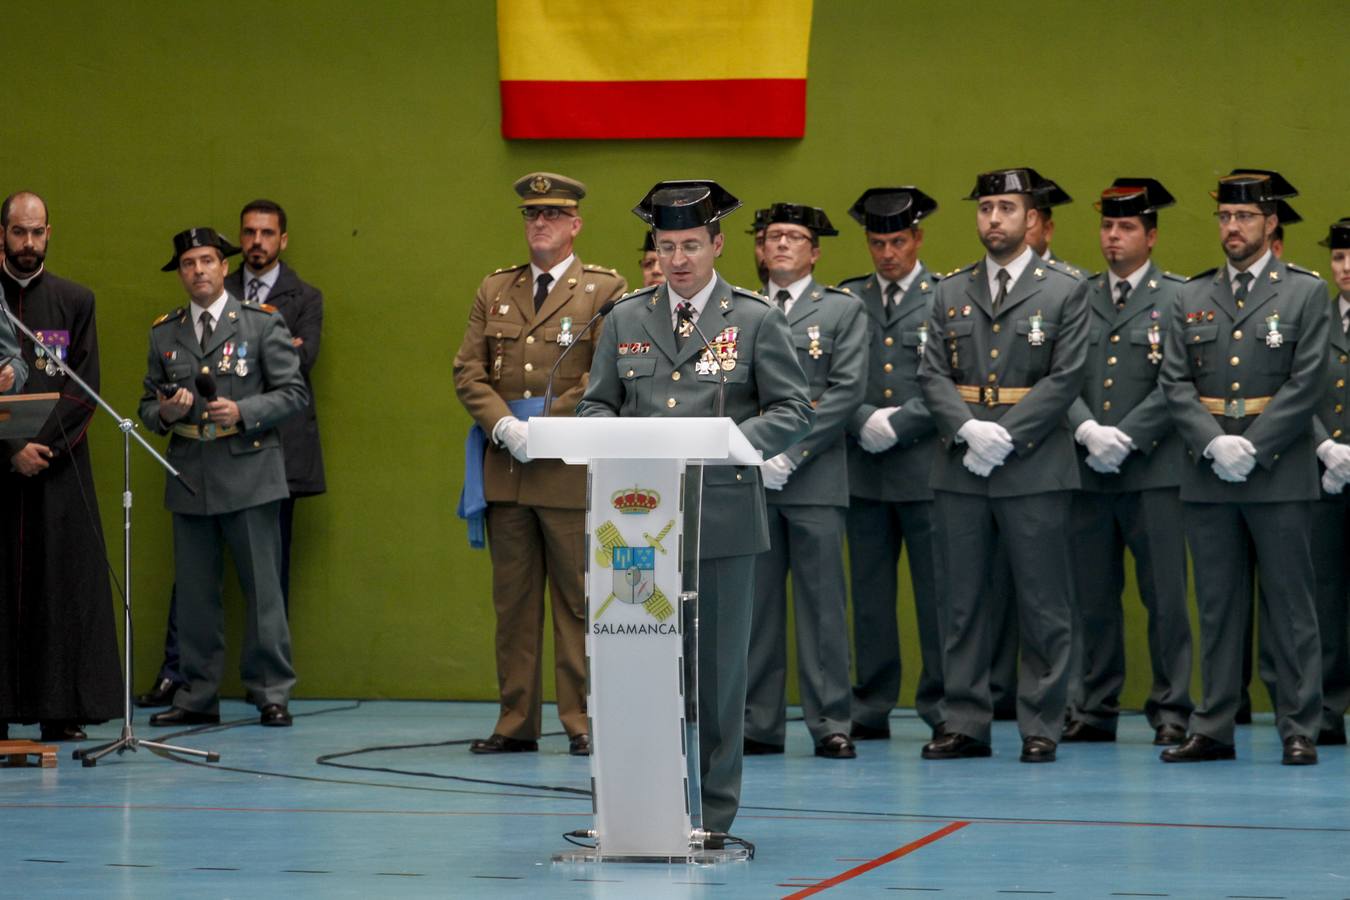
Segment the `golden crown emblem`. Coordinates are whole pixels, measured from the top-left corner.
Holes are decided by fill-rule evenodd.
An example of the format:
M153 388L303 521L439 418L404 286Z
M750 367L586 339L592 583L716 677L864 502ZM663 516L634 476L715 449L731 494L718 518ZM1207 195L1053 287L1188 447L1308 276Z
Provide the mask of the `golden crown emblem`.
M646 514L658 507L661 499L659 493L651 489L641 488L636 486L631 489L625 489L615 492L611 498L612 505L619 513L627 515L640 514Z
M530 183L530 187L532 191L538 194L544 194L550 191L552 187L552 181L545 176L539 175L534 178Z

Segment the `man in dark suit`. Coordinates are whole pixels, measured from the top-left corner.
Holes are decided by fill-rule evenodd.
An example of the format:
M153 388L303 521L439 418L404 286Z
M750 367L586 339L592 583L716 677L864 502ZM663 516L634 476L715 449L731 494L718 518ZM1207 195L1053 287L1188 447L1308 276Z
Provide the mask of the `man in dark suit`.
M814 417L786 318L758 294L730 286L714 269L723 248L720 220L741 203L713 181L676 181L657 183L634 211L652 227L667 284L637 291L615 307L598 342L578 416L703 417L714 414L721 394L725 412L766 459L771 459L808 434ZM747 669L756 556L769 548L767 504L758 467L709 466L704 471L698 554L699 578L698 686L702 824L710 832L728 832L740 807ZM695 323L714 345L715 357L696 334Z
M1064 416L1081 389L1087 338L1085 285L1057 264L1044 262L1026 244L1027 224L1038 216L1032 195L1041 178L1031 169L1017 168L981 174L969 199L978 200L977 222L986 257L940 281L919 380L943 445L933 469L937 530L946 566L949 596L943 657L945 732L923 748L925 759L989 756L993 707L988 682L993 641L990 603L1001 595L990 592L996 546L1001 540L1011 566L1021 640L1017 719L1022 736L1022 762L1053 762L1064 721L1070 634L1071 559L1067 534L1072 490L1080 486L1076 454Z
M865 190L849 211L864 229L875 272L842 282L840 287L861 298L868 321L867 382L863 400L848 422L849 507L847 516L856 679L853 690L850 736L857 740L890 738L889 716L899 697L902 668L897 622L897 574L902 548L907 548L918 630L921 665L915 699L916 711L937 734L942 725L940 590L932 517L933 493L928 483L937 446L936 430L920 390L918 374L938 279L918 259L924 236L920 223L937 209L937 202L916 187L876 188Z
M1158 379L1165 329L1182 277L1160 271L1149 259L1157 238L1157 211L1175 200L1155 179L1119 178L1100 196L1100 242L1108 270L1088 279L1089 335L1087 372L1082 393L1068 413L1080 451L1081 490L1074 497L1072 527L1081 665L1082 695L1073 704L1064 742L1114 742L1125 673L1123 602L1125 549L1133 555L1139 592L1149 615L1147 631L1153 678L1144 710L1159 746L1181 743L1190 713L1191 637L1187 607L1185 542L1178 485L1182 451Z
M1294 766L1317 763L1316 738L1322 713L1321 661L1314 600L1314 574L1310 548L1311 502L1320 496L1312 414L1324 389L1329 320L1324 284L1311 273L1276 259L1268 246L1277 219L1277 200L1290 195L1279 175L1251 173L1223 177L1214 196L1226 265L1194 277L1182 287L1166 339L1161 381L1191 463L1182 467L1181 494L1194 571L1202 640L1203 698L1191 717L1189 735L1182 745L1162 752L1164 762L1192 762L1234 758L1234 725L1238 706L1245 617L1251 601L1247 570L1250 540L1272 627L1265 638L1276 664L1276 723L1284 743L1283 762Z
M860 300L845 292L817 283L812 274L820 256L819 237L838 235L823 210L798 204L774 203L768 210L763 244L770 299L787 317L799 363L807 377L815 421L809 434L786 451L767 460L761 472L767 494L770 548L757 556L744 742L746 753L783 753L786 728L786 647L787 577L791 575L802 714L815 745L815 755L835 759L855 758L856 752L848 733L850 719L847 608L843 558L844 516L849 500L844 428L863 395L866 361L866 320Z
M173 513L175 582L181 625L183 687L174 694L173 707L150 718L153 726L172 726L218 722L219 684L223 668L222 559L224 547L229 547L249 609L239 669L249 698L259 709L263 726L290 726L288 698L295 679L280 580L279 504L288 494L278 424L305 407L307 393L289 331L275 307L234 298L224 289L228 255L239 252L210 228L194 228L174 236L174 255L163 271L176 271L192 302L158 319L151 328L146 384L156 386L142 396L139 411L143 424L158 434L171 434L167 457L198 490L192 495L174 478L166 478L165 506ZM213 377L214 397L196 384L201 376Z

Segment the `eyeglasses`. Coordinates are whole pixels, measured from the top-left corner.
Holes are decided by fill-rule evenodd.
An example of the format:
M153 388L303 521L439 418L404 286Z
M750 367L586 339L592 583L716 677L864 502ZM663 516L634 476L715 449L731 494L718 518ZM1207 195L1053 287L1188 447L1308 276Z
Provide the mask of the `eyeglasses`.
M685 256L695 256L702 252L707 245L701 242L692 240L683 242L677 245L671 242L661 242L656 245L657 254L662 257L672 257L678 248Z
M1240 225L1244 226L1259 218L1263 219L1268 216L1264 213L1245 211L1240 211L1233 213L1222 211L1213 213L1221 225L1227 225L1234 220Z
M529 206L521 208L520 212L526 221L533 221L541 216L547 221L554 221L564 216L573 218L574 214L558 207Z
M812 238L808 235L797 232L774 231L765 233L764 237L765 243L777 243L783 240L787 240L791 246L798 246Z

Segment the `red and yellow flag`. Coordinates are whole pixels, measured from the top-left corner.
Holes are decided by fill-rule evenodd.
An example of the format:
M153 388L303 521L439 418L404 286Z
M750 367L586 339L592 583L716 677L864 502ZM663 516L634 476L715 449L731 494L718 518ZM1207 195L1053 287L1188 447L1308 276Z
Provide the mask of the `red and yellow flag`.
M497 0L503 136L509 139L581 138L586 139L752 137L796 138L804 134L807 69L812 0L682 0L671 7L624 0Z

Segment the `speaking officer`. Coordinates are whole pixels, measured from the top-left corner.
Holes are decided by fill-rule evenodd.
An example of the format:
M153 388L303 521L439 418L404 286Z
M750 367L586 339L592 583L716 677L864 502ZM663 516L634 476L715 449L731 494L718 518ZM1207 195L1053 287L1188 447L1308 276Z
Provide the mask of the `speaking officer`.
M1315 576L1317 617L1321 644L1323 707L1317 742L1320 746L1346 744L1345 713L1350 704L1350 654L1347 609L1350 592L1350 559L1345 552L1347 537L1350 533L1350 493L1344 489L1350 478L1350 367L1350 216L1331 225L1327 238L1320 243L1330 249L1331 269L1336 292L1332 305L1329 362L1313 424L1317 454L1323 463L1321 499L1313 505L1311 548ZM1270 627L1265 617L1263 627Z
M978 231L988 255L939 283L919 380L943 444L933 469L936 523L949 590L943 660L945 732L923 748L925 759L988 756L993 706L988 684L994 637L990 610L996 546L1002 541L1010 565L1021 636L1018 710L1023 762L1053 762L1064 721L1070 634L1071 566L1068 535L1071 493L1080 483L1072 437L1064 416L1081 390L1087 338L1086 286L1056 263L1045 263L1026 243L1026 226L1038 217L1032 194L1041 179L1032 169L1014 168L981 174L969 199L978 200Z
M938 208L937 202L916 187L870 188L851 206L850 214L863 228L875 271L839 285L862 300L868 324L865 397L848 422L849 507L847 517L856 681L853 687L851 737L862 740L890 738L889 716L899 697L902 665L897 622L897 573L902 547L907 547L918 629L921 667L915 699L916 711L936 733L942 724L941 628L937 559L933 537L931 471L937 448L936 430L920 390L918 371L938 279L918 259L924 236L920 223Z
M151 328L146 386L138 411L143 424L160 434L171 434L167 457L197 491L192 495L174 478L166 478L165 506L173 513L175 581L183 686L174 695L172 708L151 717L151 726L217 723L224 650L222 595L222 551L228 546L249 608L239 669L249 699L260 709L263 726L289 726L288 698L295 679L281 584L279 505L289 495L280 434L276 426L305 407L308 397L291 334L275 307L237 299L226 292L227 256L239 252L211 228L195 228L174 235L174 255L162 271L176 271L192 302L158 319Z
M770 301L786 314L799 363L807 377L815 421L810 433L788 450L767 460L761 472L767 493L770 548L756 558L752 641L750 647L744 745L746 753L782 753L786 727L786 641L787 579L790 570L795 617L799 685L803 717L815 744L815 755L835 759L857 756L848 734L850 718L849 647L843 553L845 514L849 500L844 428L862 398L866 365L866 317L856 296L817 283L811 274L820 256L819 237L839 234L820 208L777 202L769 208L764 239Z
M1314 577L1310 546L1311 503L1319 497L1312 413L1324 390L1329 318L1323 283L1311 273L1275 259L1269 247L1278 196L1290 196L1278 174L1243 174L1221 178L1215 196L1226 265L1191 278L1181 289L1166 338L1161 381L1191 463L1182 467L1181 494L1194 571L1202 640L1203 699L1190 718L1190 734L1182 745L1162 752L1164 762L1187 762L1234 758L1234 721L1238 706L1245 615L1251 601L1246 573L1250 539L1270 615L1271 631L1264 636L1277 666L1276 723L1283 740L1285 764L1311 764L1318 761L1314 744L1322 711L1320 651L1313 595Z
M1069 409L1069 421L1080 447L1081 490L1074 496L1072 526L1077 619L1082 647L1081 693L1063 741L1114 742L1126 669L1122 597L1125 581L1125 548L1133 555L1139 592L1149 617L1147 632L1153 678L1144 710L1159 746L1181 743L1193 705L1189 695L1192 649L1187 607L1185 542L1178 485L1182 449L1158 381L1166 321L1183 278L1159 270L1149 259L1157 238L1157 211L1176 202L1159 181L1145 178L1117 178L1099 199L1101 249L1109 269L1088 279L1089 336L1088 361L1082 394Z
M596 349L590 381L578 410L579 416L704 417L715 413L722 375L692 326L676 320L679 307L690 311L702 332L719 345L721 368L726 377L725 412L769 460L808 434L814 417L786 318L761 296L729 285L713 268L723 248L720 220L741 203L714 181L659 182L633 211L652 227L667 284L634 293L614 309ZM755 556L769 549L765 494L757 467L717 466L704 469L699 554L699 723L703 826L712 832L729 830L739 806ZM621 355L620 346L641 348Z
M490 737L470 743L471 753L535 752L541 731L544 594L546 576L552 605L558 715L569 737L569 754L589 755L590 747L586 702L584 560L586 472L557 460L531 460L525 452L527 417L540 413L548 377L560 354L579 340L556 373L552 415L571 414L583 391L592 354L594 332L580 333L602 304L622 296L627 284L614 270L582 263L572 249L582 225L578 204L587 191L581 182L554 173L527 174L515 181L531 262L495 272L484 279L476 294L467 329L454 362L455 387L460 400L488 440L481 459L481 484L486 505L486 531L492 562L500 715Z

